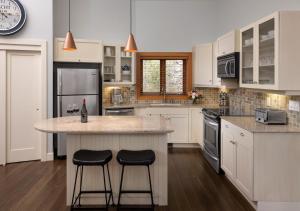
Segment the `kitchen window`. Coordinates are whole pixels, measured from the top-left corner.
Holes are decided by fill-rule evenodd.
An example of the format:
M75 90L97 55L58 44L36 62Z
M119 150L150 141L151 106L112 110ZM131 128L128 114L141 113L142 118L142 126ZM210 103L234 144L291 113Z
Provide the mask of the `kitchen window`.
M156 100L163 99L165 95L167 99L187 99L187 92L191 90L192 86L192 53L137 53L137 66L137 72L136 70L137 78L137 95L138 99L151 99Z

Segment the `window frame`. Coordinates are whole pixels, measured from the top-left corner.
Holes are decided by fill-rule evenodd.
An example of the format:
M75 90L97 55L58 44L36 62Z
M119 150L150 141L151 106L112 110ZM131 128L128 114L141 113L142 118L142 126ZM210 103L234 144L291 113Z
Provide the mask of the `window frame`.
M184 60L183 71L183 88L184 94L178 95L180 94L170 94L166 93L166 99L188 99L188 93L192 88L192 52L138 52L136 55L136 94L138 100L160 100L164 99L164 95L162 92L162 87L166 88L166 71L165 60ZM160 65L160 93L143 93L143 60L163 60Z

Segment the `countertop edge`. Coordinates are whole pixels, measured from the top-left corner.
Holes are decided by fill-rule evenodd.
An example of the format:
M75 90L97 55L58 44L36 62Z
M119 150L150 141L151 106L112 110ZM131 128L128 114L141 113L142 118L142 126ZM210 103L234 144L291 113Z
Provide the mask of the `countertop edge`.
M155 105L155 103L151 104L128 104L113 106L115 105L105 105L104 104L103 109L110 109L127 108L196 108L203 109L205 107L210 107L209 105L197 104L188 104L174 105Z
M163 130L143 131L67 131L51 130L47 130L41 129L34 125L34 129L40 132L51 134L58 133L64 134L79 135L126 135L143 134L147 134L145 135L154 134L166 134L174 132L174 130L170 129Z
M252 133L300 133L300 127L295 127L288 125L265 125L261 123L257 123L257 124L261 124L260 126L265 128L270 127L270 129L269 130L257 129L258 128L244 127L246 126L242 124L238 124L237 121L233 121L234 118L253 118L253 121L255 121L255 117L254 116L250 117L248 116L243 117L227 116L223 116L220 118L231 123L232 124L245 130ZM275 130L271 128L274 127L285 127L288 129L273 131ZM292 127L291 128L289 131L288 127ZM294 130L292 129L295 128Z

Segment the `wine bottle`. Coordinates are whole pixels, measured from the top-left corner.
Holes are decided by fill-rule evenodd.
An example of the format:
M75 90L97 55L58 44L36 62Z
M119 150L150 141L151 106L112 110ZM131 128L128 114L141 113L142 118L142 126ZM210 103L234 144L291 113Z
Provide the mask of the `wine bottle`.
M81 123L87 123L88 121L88 112L86 106L86 101L84 98L82 107L81 112Z

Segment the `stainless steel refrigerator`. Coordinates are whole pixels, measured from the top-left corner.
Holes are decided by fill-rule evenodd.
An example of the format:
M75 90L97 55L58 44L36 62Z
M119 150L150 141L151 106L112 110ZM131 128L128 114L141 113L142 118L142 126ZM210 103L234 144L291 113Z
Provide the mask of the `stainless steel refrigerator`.
M75 116L79 116L82 105L83 99L85 99L88 112L88 115L102 115L102 94L101 71L101 64L67 63L54 63L54 76L56 83L54 83L54 92L56 96L54 96L54 117ZM54 150L56 158L64 157L66 154L66 146L65 135L61 134L56 134L54 138Z

